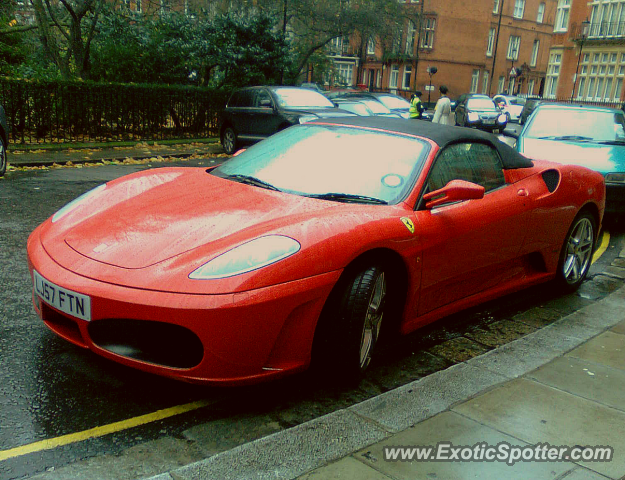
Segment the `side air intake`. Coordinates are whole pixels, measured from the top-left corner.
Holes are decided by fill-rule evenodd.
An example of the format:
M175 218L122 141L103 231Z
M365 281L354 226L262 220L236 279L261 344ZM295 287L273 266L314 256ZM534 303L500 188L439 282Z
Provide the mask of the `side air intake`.
M560 179L560 175L558 171L552 169L546 171L542 173L542 177L550 193L555 191L559 183Z

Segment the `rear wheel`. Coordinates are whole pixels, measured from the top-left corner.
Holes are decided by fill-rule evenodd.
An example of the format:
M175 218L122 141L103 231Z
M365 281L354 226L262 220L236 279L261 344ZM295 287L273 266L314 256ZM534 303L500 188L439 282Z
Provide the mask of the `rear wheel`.
M574 220L568 232L561 250L556 281L561 288L567 291L574 291L580 286L586 276L591 265L596 233L596 222L594 216L587 212L581 212Z
M7 161L7 156L6 145L2 137L0 135L0 176L3 176L6 171L8 162Z
M231 155L235 153L237 148L237 139L235 131L232 127L226 127L223 132L222 139L222 145L224 149L225 153Z
M330 296L322 314L313 349L313 359L320 373L339 378L359 378L369 365L372 353L378 341L386 305L387 279L385 271L378 265L369 265L356 271L342 280Z

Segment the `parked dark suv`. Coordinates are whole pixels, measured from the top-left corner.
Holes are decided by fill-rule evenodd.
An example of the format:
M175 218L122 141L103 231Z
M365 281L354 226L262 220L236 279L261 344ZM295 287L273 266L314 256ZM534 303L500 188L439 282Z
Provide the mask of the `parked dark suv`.
M322 118L354 115L338 108L323 95L313 90L295 87L277 86L261 86L245 88L237 91L230 98L224 111L220 131L221 142L226 153L232 154L238 149L240 144L256 142L292 125Z
M0 104L0 177L3 176L6 171L8 163L7 158L8 136L8 129L5 112L2 106Z

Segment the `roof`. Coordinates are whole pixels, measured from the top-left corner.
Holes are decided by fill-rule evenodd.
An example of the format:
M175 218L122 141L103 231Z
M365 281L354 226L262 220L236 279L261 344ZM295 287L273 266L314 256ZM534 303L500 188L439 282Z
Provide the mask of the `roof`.
M335 124L376 129L386 131L423 137L431 140L441 148L460 142L473 142L486 143L492 146L498 151L505 169L528 168L534 166L531 161L506 144L498 140L494 135L474 129L450 126L418 120L410 120L377 116L365 117L357 116L353 117L341 117L330 120L314 120L308 124Z

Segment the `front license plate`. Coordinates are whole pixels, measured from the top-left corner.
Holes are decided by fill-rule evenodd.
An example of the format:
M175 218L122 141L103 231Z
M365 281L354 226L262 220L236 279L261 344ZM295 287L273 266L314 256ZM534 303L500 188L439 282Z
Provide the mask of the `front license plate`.
M34 288L36 295L40 297L42 301L64 313L87 321L91 321L91 310L90 297L59 286L49 281L40 275L37 271L33 270Z
M495 122L495 120L493 119L487 119L483 120L483 123L486 124L494 124Z

